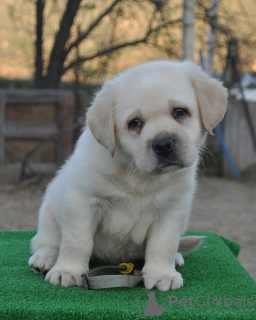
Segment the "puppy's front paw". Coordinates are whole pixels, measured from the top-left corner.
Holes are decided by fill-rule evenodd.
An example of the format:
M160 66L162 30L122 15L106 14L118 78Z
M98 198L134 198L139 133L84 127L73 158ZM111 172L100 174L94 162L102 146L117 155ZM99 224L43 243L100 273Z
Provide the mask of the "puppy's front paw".
M179 273L175 270L176 269L163 272L158 273L156 268L155 270L155 268L150 271L143 268L142 272L143 272L144 283L146 288L148 289L152 289L153 287L159 289L160 291L175 290L181 288L183 285L183 280L180 273Z
M48 272L44 280L56 286L70 287L75 286L82 286L82 280L81 275L86 272L84 272L84 270L80 272L78 271L74 271L63 268L60 268L55 266Z
M29 265L33 270L35 272L40 274L44 274L48 272L55 264L58 256L58 250L50 248L42 248L35 252L35 253L29 260Z

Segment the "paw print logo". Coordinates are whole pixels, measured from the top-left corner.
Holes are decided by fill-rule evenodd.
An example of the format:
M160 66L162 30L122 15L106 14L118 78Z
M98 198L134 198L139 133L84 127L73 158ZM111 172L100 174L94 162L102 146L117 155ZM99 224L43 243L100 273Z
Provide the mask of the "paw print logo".
M213 300L212 304L217 306L217 307L221 305L222 304L221 299L222 298L218 298L216 295L212 300Z

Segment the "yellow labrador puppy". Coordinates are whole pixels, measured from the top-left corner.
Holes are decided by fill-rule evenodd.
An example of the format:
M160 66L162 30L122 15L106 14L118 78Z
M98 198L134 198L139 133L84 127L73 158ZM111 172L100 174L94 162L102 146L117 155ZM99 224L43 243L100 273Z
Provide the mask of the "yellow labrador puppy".
M136 259L145 259L145 264L142 270L145 287L149 289L155 287L162 291L180 288L183 284L182 276L175 270L175 265L182 265L184 261L179 252L193 249L195 240L181 237L186 229L196 184L195 179L200 149L206 137L225 115L227 101L227 92L219 81L211 78L197 66L189 62L178 62L156 61L135 67L105 82L102 88L97 94L87 114L86 125L73 153L48 187L40 210L38 231L31 243L33 254L28 263L37 272L46 274L46 280L54 285L69 286L82 286L81 274L87 272L91 255L111 263L126 262Z

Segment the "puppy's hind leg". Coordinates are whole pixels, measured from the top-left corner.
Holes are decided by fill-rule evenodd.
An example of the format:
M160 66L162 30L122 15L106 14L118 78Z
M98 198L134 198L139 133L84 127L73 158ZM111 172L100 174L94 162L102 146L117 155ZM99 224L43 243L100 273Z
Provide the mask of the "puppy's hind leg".
M49 207L43 203L43 204L40 210L39 218L38 231L35 237L31 241L31 248L33 255L29 260L29 266L37 273L44 274L48 272L55 264L57 260L59 252L59 248L61 239L61 235L59 227L56 220Z

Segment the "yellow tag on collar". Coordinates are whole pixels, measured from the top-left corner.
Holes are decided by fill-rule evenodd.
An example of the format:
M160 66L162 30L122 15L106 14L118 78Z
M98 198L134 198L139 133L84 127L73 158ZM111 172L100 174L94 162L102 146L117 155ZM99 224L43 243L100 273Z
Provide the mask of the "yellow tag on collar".
M119 270L120 273L124 274L128 274L132 272L134 268L134 264L132 263L122 263L120 264L119 265L119 266L123 265L126 266L127 269L125 270Z

